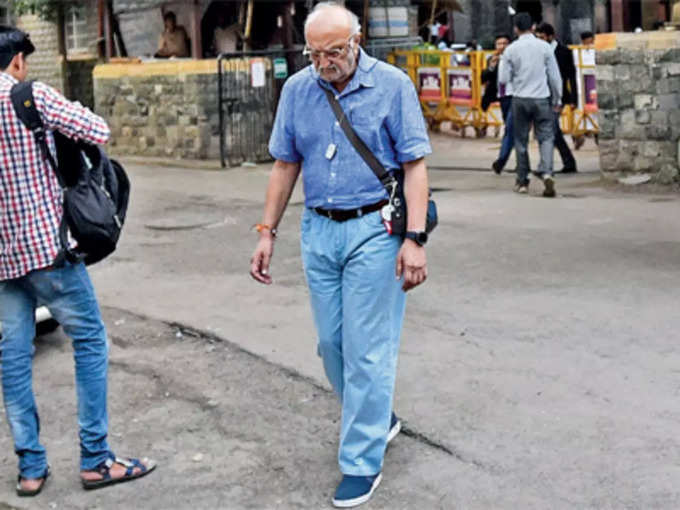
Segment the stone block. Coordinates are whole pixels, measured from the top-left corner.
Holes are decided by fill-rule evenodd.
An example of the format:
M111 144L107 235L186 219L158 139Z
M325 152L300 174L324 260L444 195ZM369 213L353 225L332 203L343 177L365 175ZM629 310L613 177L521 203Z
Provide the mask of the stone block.
M635 113L635 119L637 124L644 125L649 124L651 121L651 116L650 111L646 110L636 110Z
M680 109L675 109L668 112L669 116L669 124L671 128L672 132L671 137L672 140L680 140Z
M651 124L644 127L645 133L646 138L650 140L669 140L671 133L670 127L667 125L660 125Z
M680 76L675 76L673 77L666 77L656 81L656 90L658 94L674 94L672 93L680 94Z
M631 65L626 65L621 64L616 66L614 71L615 75L615 79L621 82L623 81L627 81L631 79Z
M611 65L602 65L596 67L595 71L598 84L598 87L601 81L613 81L615 78L615 67Z
M660 62L680 62L680 48L669 48L671 49L664 50L659 53L658 60Z
M666 111L680 109L680 92L676 93L670 94L661 94L657 96L657 100L659 105L659 109Z
M654 109L652 110L658 109L658 102L655 96L648 94L636 94L634 97L634 101L635 109L637 110Z
M608 50L596 52L596 65L617 65L620 61L620 51L617 49L611 49L613 50Z
M598 90L598 104L601 109L614 110L618 108L618 94L615 92Z
M674 63L667 64L662 67L665 69L665 74L672 77L676 76L680 76L680 62L672 62Z
M621 110L630 109L634 108L634 92L626 92L620 91L618 95L618 100L617 105Z
M679 169L677 165L671 164L664 164L660 169L656 176L656 182L667 185L673 183L679 179Z
M661 151L660 142L656 141L646 141L641 143L641 155L646 158L657 158L661 155Z
M639 146L637 142L632 142L620 143L620 149L616 161L616 170L624 172L632 171L634 168L634 164L636 159L639 154Z
M617 163L619 151L619 142L616 140L606 140L600 139L599 145L600 153L600 166L603 171L615 171L617 167Z
M620 51L619 62L622 64L643 64L645 61L645 52L641 50L631 49L623 49Z
M639 155L635 157L633 162L632 169L635 173L644 173L648 172L653 169L654 165L654 159L650 158L643 155Z

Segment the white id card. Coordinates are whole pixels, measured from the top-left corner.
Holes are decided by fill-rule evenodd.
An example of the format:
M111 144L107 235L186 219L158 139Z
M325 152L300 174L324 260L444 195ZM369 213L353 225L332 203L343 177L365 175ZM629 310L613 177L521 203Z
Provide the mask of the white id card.
M335 155L337 150L337 146L333 143L331 143L327 148L325 155L326 159L331 160L334 156Z

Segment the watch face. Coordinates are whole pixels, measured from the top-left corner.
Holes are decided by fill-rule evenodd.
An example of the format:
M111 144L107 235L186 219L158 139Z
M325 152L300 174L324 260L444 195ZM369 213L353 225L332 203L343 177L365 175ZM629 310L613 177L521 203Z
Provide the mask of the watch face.
M420 232L416 234L416 242L422 246L423 245L427 243L428 239L428 234L425 232Z

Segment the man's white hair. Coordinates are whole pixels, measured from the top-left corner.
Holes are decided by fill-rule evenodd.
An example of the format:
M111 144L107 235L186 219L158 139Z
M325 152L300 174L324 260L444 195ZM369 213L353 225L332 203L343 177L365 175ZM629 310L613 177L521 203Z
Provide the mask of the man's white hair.
M334 1L324 1L317 4L309 14L304 23L304 32L306 38L307 29L310 23L322 12L330 8L341 8L346 14L350 24L351 36L361 32L361 26L357 16L343 5Z

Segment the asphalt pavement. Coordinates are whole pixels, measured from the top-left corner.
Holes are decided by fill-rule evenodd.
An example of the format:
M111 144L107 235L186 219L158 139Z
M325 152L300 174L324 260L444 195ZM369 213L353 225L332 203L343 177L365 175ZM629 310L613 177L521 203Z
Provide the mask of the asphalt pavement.
M394 405L407 429L387 452L384 481L367 509L677 509L680 505L680 413L678 405L680 248L680 195L654 188L626 188L602 182L597 167L597 150L591 139L577 155L581 173L557 177L558 198L544 199L536 182L528 196L513 194L513 174L494 176L489 169L499 140L463 139L445 133L435 136L430 176L441 221L428 246L429 280L409 295ZM339 476L336 460L339 409L322 373L299 255L299 220L304 203L298 186L280 229L272 266L273 286L259 286L248 277L248 261L257 239L250 227L260 219L269 164L225 170L203 170L190 163L131 160L126 163L133 185L131 208L120 250L91 271L111 336L111 440L119 453L148 455L160 461L159 471L137 483L86 494L77 485L77 441L70 346L60 331L40 341L36 357L36 385L45 439L55 475L45 492L31 502L14 497L15 461L5 423L0 424L0 441L5 444L0 471L0 508L173 508L212 509L327 508Z

